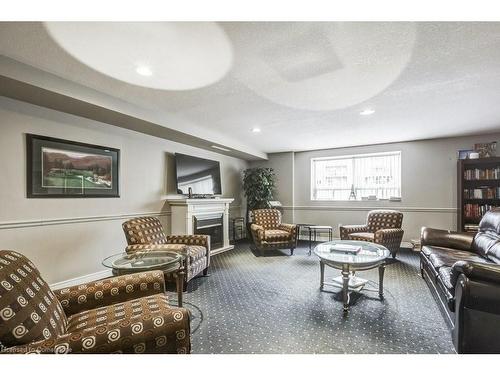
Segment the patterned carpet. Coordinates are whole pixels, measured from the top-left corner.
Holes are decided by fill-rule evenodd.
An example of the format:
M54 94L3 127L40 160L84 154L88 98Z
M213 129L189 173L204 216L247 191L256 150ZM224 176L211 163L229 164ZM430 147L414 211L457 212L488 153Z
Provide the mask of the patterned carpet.
M192 281L185 296L186 306L192 310L194 317L192 324L194 332L192 336L192 353L454 353L449 331L425 283L419 276L418 254L404 249L399 254L396 262L386 267L384 282L385 298L383 302L378 299L377 293L366 293L358 298L347 317L342 315L342 303L334 299L335 293L319 292L319 261L314 255L308 256L305 246L297 249L291 258L288 251L277 251L261 258L253 254L248 243L242 243L233 250L213 257L210 277L198 278ZM378 281L378 270L362 271L359 276ZM338 276L338 271L326 267L326 277Z

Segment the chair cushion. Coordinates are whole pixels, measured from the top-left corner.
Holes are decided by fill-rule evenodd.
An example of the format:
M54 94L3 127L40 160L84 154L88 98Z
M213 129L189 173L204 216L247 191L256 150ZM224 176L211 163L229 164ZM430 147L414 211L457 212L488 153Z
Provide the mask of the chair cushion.
M45 281L41 277L34 264L21 254L13 251L0 251L0 344L8 347L32 342L57 336L66 333L67 318L59 301L52 292Z
M374 233L366 232L356 232L348 235L348 237L350 240L369 241L373 242L374 240Z
M258 209L252 211L252 221L253 223L261 226L265 229L273 229L278 227L281 223L281 212L276 209Z
M287 241L289 240L291 236L290 232L282 230L276 229L269 229L264 231L264 240L270 242L274 242Z
M128 245L139 244L166 244L166 237L160 220L156 217L138 217L121 224L126 237Z
M150 316L169 309L168 300L166 296L162 294L158 294L150 296L131 300L123 303L119 303L85 311L71 315L68 319L68 332L77 332L85 329L116 323L122 320L142 316Z
M490 263L486 259L468 251L442 247L432 246L423 246L422 251L429 259L432 265L437 269L443 266L452 267L454 263L461 260L465 261L469 261L483 263Z
M403 218L403 214L400 212L392 210L373 210L368 213L367 220L367 225L370 232L375 232L381 229L397 228L401 228Z

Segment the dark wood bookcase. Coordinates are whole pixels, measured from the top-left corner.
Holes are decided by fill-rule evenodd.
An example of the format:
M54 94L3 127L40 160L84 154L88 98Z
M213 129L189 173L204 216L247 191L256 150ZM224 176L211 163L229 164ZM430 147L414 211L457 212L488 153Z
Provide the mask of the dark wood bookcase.
M490 158L458 160L457 192L458 204L457 230L473 232L477 231L477 226L482 217L487 211L493 207L500 207L500 157L490 157Z

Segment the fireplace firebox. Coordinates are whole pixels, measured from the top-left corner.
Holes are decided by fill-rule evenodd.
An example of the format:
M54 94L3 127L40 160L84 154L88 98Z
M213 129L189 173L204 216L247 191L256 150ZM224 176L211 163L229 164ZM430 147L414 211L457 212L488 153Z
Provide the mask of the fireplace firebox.
M202 234L210 236L210 245L212 249L216 249L223 246L223 215L218 213L217 214L213 214L193 215L193 234Z

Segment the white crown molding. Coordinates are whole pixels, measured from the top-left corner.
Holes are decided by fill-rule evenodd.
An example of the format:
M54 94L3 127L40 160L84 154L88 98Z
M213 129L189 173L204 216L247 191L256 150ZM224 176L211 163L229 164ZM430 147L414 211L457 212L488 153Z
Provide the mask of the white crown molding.
M367 211L381 209L386 209L397 210L403 212L415 212L438 213L446 213L453 214L457 213L457 208L440 208L418 207L396 207L366 206L321 206L283 206L283 209L287 210L304 211Z
M113 276L111 269L108 269L90 274L59 282L50 284L50 289L54 290L66 288L73 286L87 283L106 278Z

